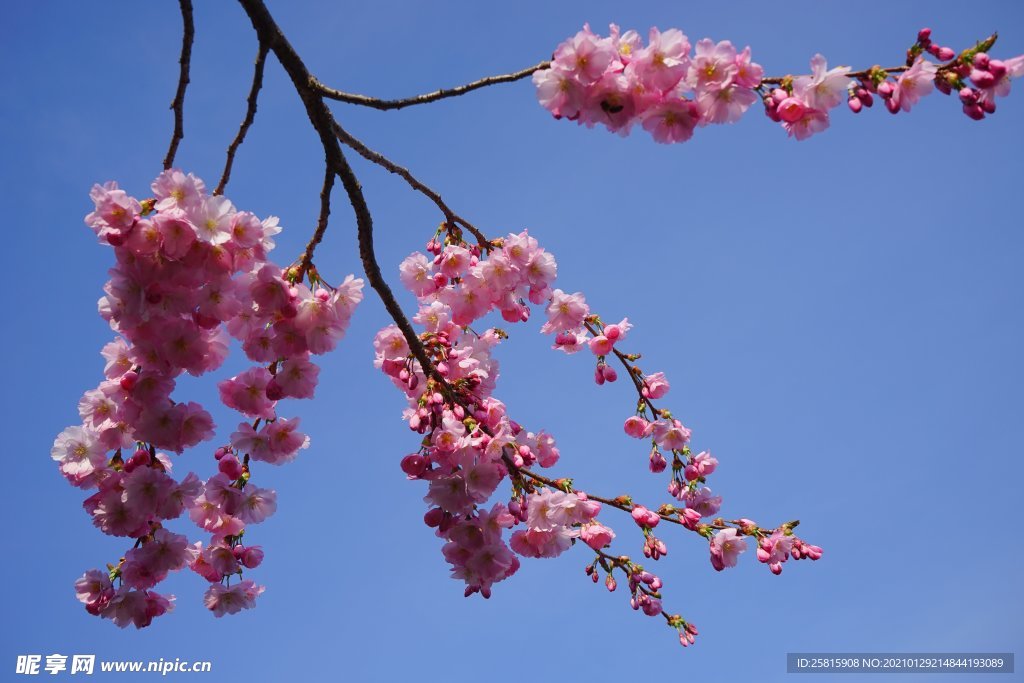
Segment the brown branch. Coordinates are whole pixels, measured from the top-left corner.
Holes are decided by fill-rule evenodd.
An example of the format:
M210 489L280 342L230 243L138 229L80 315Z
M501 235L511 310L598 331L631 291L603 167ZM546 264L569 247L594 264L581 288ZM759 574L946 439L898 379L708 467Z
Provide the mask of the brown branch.
M438 193L414 177L408 169L397 164L378 152L373 150L335 123L335 134L340 141L351 148L364 158L403 178L412 188L428 197L441 211L449 223L461 225L471 232L482 248L489 248L490 242L483 233L467 221L459 216L446 204Z
M321 207L316 229L313 235L307 244L303 253L300 258L295 277L296 281L301 281L312 264L312 258L316 248L322 240L327 228L330 211L330 195L333 188L336 175L335 169L328 166L325 170L325 176L320 194L321 202Z
M344 92L329 87L314 79L310 85L324 97L334 100L374 108L380 110L395 110L415 105L424 104L447 98L459 96L481 88L497 84L513 82L526 78L535 72L550 67L551 61L543 61L535 65L513 73L486 77L473 82L455 87L401 99L385 100L358 94Z
M254 121L257 109L258 94L262 87L263 76L266 58L269 50L268 46L261 41L259 45L258 52L254 65L254 70L251 88L247 98L247 110L244 118L235 137L227 149L227 156L224 169L219 182L213 194L222 195L229 180L236 152L244 140L248 130Z
M889 73L900 73L908 70L909 66L902 66L892 67L883 69L877 66L859 71L847 73L847 77L853 79L860 79L869 77L872 72L880 70ZM757 88L766 85L780 85L788 78L796 78L793 76L788 76L784 77L776 77L762 78Z
M561 491L578 492L578 490L566 485L566 480L555 480L536 473L526 468L519 468L512 465L512 469L520 475L524 475L537 482ZM621 498L611 499L591 494L587 491L586 495L588 499L597 501L625 512L631 512L634 506ZM655 512L665 521L679 525L684 526L677 517Z
M336 173L347 193L356 219L360 256L367 279L382 301L386 309L404 336L412 352L428 378L432 378L444 388L448 388L428 356L421 341L403 312L382 274L374 252L372 217L358 180L345 157L335 134L336 122L321 95L312 85L315 81L300 57L288 41L262 0L238 0L250 19L261 43L265 43L274 53L291 80L305 107L308 116L321 141L324 150L326 167Z
M192 47L194 36L193 8L191 0L179 0L180 7L183 23L183 34L181 51L179 60L180 68L178 86L170 107L174 113L174 128L168 150L163 162L163 169L169 169L173 164L179 143L184 136L183 123L183 107L186 88L190 80L190 64Z

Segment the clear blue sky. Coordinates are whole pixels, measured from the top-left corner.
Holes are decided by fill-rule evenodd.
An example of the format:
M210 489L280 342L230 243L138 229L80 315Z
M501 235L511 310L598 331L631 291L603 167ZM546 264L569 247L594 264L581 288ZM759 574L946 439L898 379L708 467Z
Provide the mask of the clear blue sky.
M11 3L0 31L3 157L0 184L7 188L6 269L10 288L4 328L7 489L0 501L5 539L0 680L12 680L16 654L95 653L101 658L212 659L215 681L535 681L690 678L706 681L784 680L788 651L1010 651L1024 641L1020 515L1024 246L1021 217L1024 81L989 121L971 122L955 102L933 93L911 114L892 117L879 106L857 117L838 109L828 133L797 144L755 109L736 125L704 128L686 145L659 147L643 134L626 139L550 119L525 81L405 112L335 109L350 131L416 171L465 216L494 235L527 227L558 257L560 286L585 292L596 311L635 323L628 346L674 382L669 405L722 462L712 486L727 497L723 513L773 524L799 516L802 536L826 548L820 563L790 563L775 578L748 553L738 569L716 574L699 539L669 531L670 555L660 563L670 605L702 628L698 646L683 652L663 623L631 612L622 593L610 595L583 576L584 551L528 562L487 601L462 598L431 532L421 525L423 485L405 481L397 463L417 442L398 419L404 401L372 367L372 335L387 319L372 297L360 308L345 343L326 361L316 401L297 406L314 445L289 467L259 472L279 493L279 512L254 530L268 557L255 576L268 587L257 610L216 621L200 604L206 581L186 571L165 584L178 597L176 611L141 633L88 616L73 597L72 580L124 552L123 541L100 535L81 508L82 494L63 483L47 453L55 433L77 421L76 402L102 375L100 348L111 335L94 310L112 258L83 224L91 183L114 179L141 196L158 170L169 136L180 32L177 2ZM1024 53L1024 11L1018 3L700 3L423 3L269 3L313 72L340 89L397 97L523 68L544 58L581 24L680 27L694 40L707 36L748 45L769 74L800 73L815 52L856 67L897 63L921 26L957 49L998 28L1000 56ZM644 450L620 432L633 400L628 385L593 386L589 358L556 355L533 325L517 328L502 352L501 396L522 423L554 432L563 456L557 471L592 491L656 500L665 483L646 472ZM256 123L239 155L227 195L241 208L282 217L279 261L297 256L317 215L322 151L281 68L271 61ZM256 44L250 25L236 4L201 2L196 10L196 40L179 165L215 182L243 111ZM380 260L394 283L399 260L421 245L440 218L429 203L386 173L356 163L377 223ZM339 195L318 264L330 280L358 270L354 225L343 196ZM226 426L234 421L205 380L180 386ZM627 518L609 510L627 553L640 549ZM210 471L208 450L183 455L181 470ZM243 366L237 355L217 377Z

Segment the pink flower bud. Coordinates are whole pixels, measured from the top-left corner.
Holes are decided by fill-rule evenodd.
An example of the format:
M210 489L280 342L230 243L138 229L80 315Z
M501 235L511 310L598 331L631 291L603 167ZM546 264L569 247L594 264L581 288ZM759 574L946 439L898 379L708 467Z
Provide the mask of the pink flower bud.
M661 452L657 450L652 450L650 455L649 468L652 473L661 473L667 468L667 460Z
M996 110L996 104L994 98L989 98L979 102L982 109L986 114L993 114Z
M218 447L214 453L214 458L219 461L221 459L229 452L225 447Z
M638 526L652 528L656 527L661 520L658 514L641 505L636 505L631 511L631 515Z
M218 462L218 470L232 480L235 480L241 477L243 473L243 469L241 464L235 455L231 454L225 454Z
M614 592L617 587L617 582L611 574L607 574L605 582L606 587L609 592Z
M978 103L969 105L965 104L963 108L964 113L973 120L982 120L985 116L984 110L982 108Z
M926 27L919 30L917 40L921 43L926 43L930 41L931 29Z
M848 101L848 106L850 110L854 113L858 113L862 110L863 106L862 102L859 98L855 97L850 97Z
M884 81L878 85L877 90L878 94L885 99L890 99L894 91L894 85L889 81Z
M885 105L887 109L890 113L895 114L899 113L900 109L899 103L891 97L885 100Z
M1003 78L1008 73L1008 68L1002 60L991 59L988 65L988 70L993 76L997 82Z
M280 400L285 397L285 392L275 378L273 378L267 383L265 390L266 395L269 400L274 401Z
M992 72L978 69L973 69L970 74L970 80L979 88L989 88L994 86L997 80Z
M981 52L977 52L972 61L974 67L978 69L987 70L989 66L990 59L987 53Z
M435 528L440 526L445 516L443 509L439 507L435 507L430 509L424 516L424 522L428 527Z
M124 471L129 473L139 467L145 466L150 463L150 456L149 451L143 448L138 448L124 464Z
M686 508L680 515L680 519L685 527L692 530L696 529L700 523L701 517L700 513L698 511L691 508Z
M979 91L966 86L960 90L958 94L961 102L966 105L970 105L976 103L978 99Z
M246 548L241 557L240 561L245 568L253 569L259 566L262 562L264 558L264 553L260 546L252 546Z
M777 112L781 120L787 123L794 123L803 118L808 108L802 101L794 97L789 97L778 104Z
M409 476L415 478L420 476L427 470L429 463L421 454L415 453L405 456L400 463L401 469Z
M601 371L604 377L607 382L615 382L617 379L617 373L614 368L607 365L603 365Z
M934 54L937 58L943 61L947 61L952 59L955 55L955 51L948 47L942 47Z
M600 364L595 368L594 375L594 380L597 385L603 385L605 382L604 374L602 373Z
M771 93L771 97L773 101L776 105L780 104L784 101L790 97L789 93L785 90L781 88L775 88Z
M120 377L119 384L123 390L130 393L138 381L138 374L134 371L130 370Z

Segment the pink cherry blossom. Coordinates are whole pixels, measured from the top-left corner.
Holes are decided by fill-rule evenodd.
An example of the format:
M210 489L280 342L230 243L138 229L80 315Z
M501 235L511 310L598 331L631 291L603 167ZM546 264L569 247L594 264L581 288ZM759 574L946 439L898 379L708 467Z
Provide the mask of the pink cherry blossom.
M219 583L212 583L204 596L204 605L218 618L228 614L234 614L244 609L254 608L256 598L265 591L265 586L256 585L251 579L245 579L232 586L225 586Z
M547 309L548 321L542 328L542 332L546 334L553 332L558 332L572 330L582 325L584 319L589 313L589 308L582 293L578 292L570 295L557 288L552 294L550 303Z
M844 66L828 69L826 58L820 54L816 54L810 61L812 75L800 76L793 79L793 95L806 103L809 108L824 112L837 106L846 100L850 79L847 74L852 70Z
M740 536L735 528L727 528L717 532L711 541L711 562L716 571L721 571L725 568L736 566L738 556L747 549L746 540Z
M695 128L700 120L700 112L697 106L693 101L682 99L668 99L650 108L643 116L642 127L650 133L656 142L663 143L673 143L686 141L692 137Z
M892 99L904 111L909 112L916 103L924 96L932 92L937 66L929 61L918 58L910 68L898 77Z

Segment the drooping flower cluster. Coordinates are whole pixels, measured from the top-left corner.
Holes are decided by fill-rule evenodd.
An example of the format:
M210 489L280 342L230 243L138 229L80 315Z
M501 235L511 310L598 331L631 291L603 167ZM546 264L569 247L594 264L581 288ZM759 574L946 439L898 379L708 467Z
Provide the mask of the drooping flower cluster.
M417 338L437 373L427 374L398 326L385 327L375 338L376 364L406 396L409 405L403 416L412 430L424 436L420 450L403 458L400 466L410 479L428 481L426 522L445 543L442 550L455 578L466 582L466 596L479 592L487 598L494 584L512 575L520 567L519 557L554 558L580 540L594 551L595 559L585 567L594 583L603 569L607 589L616 590L615 570L625 572L632 607L651 616L664 616L685 645L692 643L697 629L680 617L662 611L661 579L627 557L604 552L617 534L595 518L605 504L629 512L644 536L643 556L656 561L668 553L667 544L653 532L666 519L709 539L714 567L733 566L746 536L776 538L751 523L730 525L714 517L722 503L704 484L719 463L709 452L690 453L690 429L651 402L667 395L670 385L663 372L645 374L633 364L637 357L619 350L633 326L627 318L609 325L592 313L583 295L552 288L557 269L553 257L525 232L497 240L466 244L459 229L445 222L427 245L428 254L412 253L400 266L401 281L420 301L414 321L425 329ZM574 489L569 479L553 480L531 471L531 466L552 467L560 455L550 435L528 432L508 416L505 405L494 397L499 368L492 349L508 335L497 328L475 333L470 326L495 309L510 323L529 319L529 304L543 305L546 317L540 332L554 336L553 348L570 354L587 348L598 358L594 378L599 385L618 380L609 360L622 362L635 386L639 397L637 414L627 419L624 428L631 437L651 440L650 470L661 473L673 461L669 492L686 507L663 505L654 511L623 496L613 499L598 498ZM820 558L820 549L802 544L788 527L779 527L786 540L771 547L776 555L791 547L812 548L801 556ZM512 484L511 499L486 506L506 476ZM506 544L504 530L512 530Z
M78 407L83 423L59 434L51 452L65 478L76 487L97 490L83 503L95 526L107 534L137 539L118 564L87 572L77 584L79 597L90 613L114 620L117 625L147 626L153 617L171 610L173 597L163 597L151 589L171 572L188 566L211 582L204 601L217 617L252 605L264 588L247 579L230 586L231 579L261 564L263 549L240 543L246 526L261 522L276 510L276 493L250 483L249 458L277 464L291 460L309 440L296 430L298 419L277 418L275 402L284 397L311 398L319 370L308 357L331 350L344 333L363 284L350 278L335 291L316 284L312 290L266 259L279 228L275 217L262 220L233 206L225 197L207 195L202 180L172 168L153 181L154 198L138 201L112 183L92 188L95 211L85 218L102 243L113 246L116 263L98 308L118 336L103 348L106 380L84 395ZM219 471L204 482L191 471L179 481L171 475L172 459L157 449L179 453L214 437L213 418L200 404L172 399L177 377L184 373L198 376L217 369L226 357L231 336L240 341L249 359L268 364L219 383L223 403L258 420L240 425L230 444L215 451ZM206 548L166 529L163 524L185 513L212 538Z
M706 38L697 42L692 54L689 39L676 28L661 33L656 27L650 30L646 46L637 31L622 32L613 24L607 37L596 36L588 26L558 47L549 68L536 72L533 77L541 104L557 118L566 118L590 127L599 124L624 136L637 124L663 144L689 140L697 126L735 122L758 98L756 91L764 71L752 61L749 47L739 52L729 41L715 42Z
M908 50L906 66L889 69L878 67L855 73L846 65L829 69L826 58L818 53L810 60L811 74L765 79L761 66L751 61L749 46L740 52L728 41L698 40L691 55L689 39L679 30L650 30L647 46L633 29L624 33L613 23L608 37L597 36L587 27L558 46L549 67L533 74L540 103L557 118L565 118L590 127L599 124L624 136L638 123L660 143L689 141L696 127L737 121L758 98L762 99L767 117L783 126L789 136L800 141L829 128L829 112L844 101L855 114L873 105L874 94L881 96L890 113L907 112L934 87L945 93L958 92L966 115L977 120L995 112L995 99L1009 94L1010 80L1024 73L1024 55L1003 61L990 58L987 52L995 42L994 36L959 54L931 41L931 29L921 29L914 45ZM925 52L946 63L941 66L924 59Z
M375 340L376 364L405 393L410 405L404 415L411 429L425 436L421 450L402 459L402 468L410 478L430 482L425 500L432 506L424 519L446 542L442 552L453 567L453 576L466 582L466 595L478 592L488 598L493 584L515 573L520 562L512 550L529 557L553 557L563 552L580 533L579 526L592 523L601 506L577 493L532 488L517 472L529 466L552 467L560 455L551 435L527 431L508 416L504 404L492 396L499 370L491 351L506 335L497 328L473 333L469 326L494 309L508 322L526 321L530 314L529 302L539 304L549 299L557 268L554 259L526 232L509 236L498 244L469 245L453 237L451 229L444 240L439 233L426 247L432 257L414 252L400 266L401 282L420 299L420 308L413 320L426 330L419 337L443 383L425 374L399 329L392 325L380 331ZM517 494L509 503L483 507L511 471ZM502 531L521 524L526 526L511 535L509 548Z

